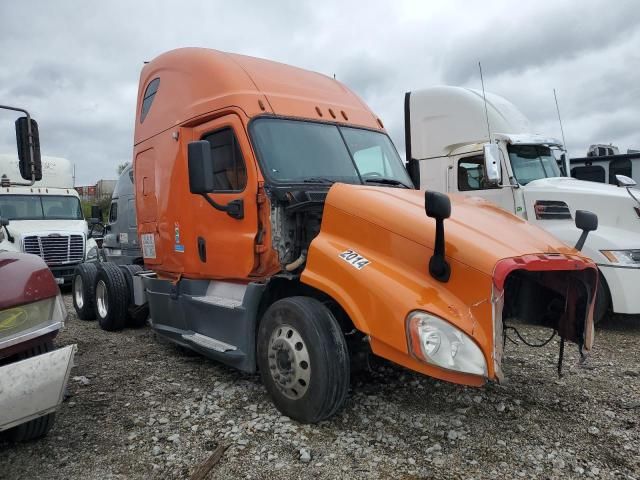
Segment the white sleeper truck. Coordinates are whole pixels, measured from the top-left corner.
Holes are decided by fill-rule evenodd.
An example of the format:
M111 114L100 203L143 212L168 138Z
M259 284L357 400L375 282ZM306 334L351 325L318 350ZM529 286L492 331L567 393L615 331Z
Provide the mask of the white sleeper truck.
M0 227L4 230L4 238L0 243L1 250L31 253L42 257L52 272L58 284L71 283L75 266L85 260L89 249L95 251L96 243L89 235L88 225L84 218L78 193L74 189L70 162L66 159L53 157L41 157L41 168L33 176L29 182L24 182L19 157L14 154L0 154L0 216L9 223ZM40 156L39 145L35 145L36 155ZM2 107L12 110L23 111L12 107ZM33 120L32 125L37 129L37 124Z
M528 120L514 105L498 95L487 94L485 103L482 92L458 87L435 87L407 93L405 97L405 135L408 167L415 184L424 189L481 197L547 230L571 246L579 233L573 220L577 210L588 210L597 214L599 221L598 230L588 237L583 250L598 266L601 273L594 317L598 322L609 311L621 314L640 314L640 193L632 179L622 175L617 176L618 186L578 180L563 176L561 171L570 172L566 156L559 162L554 152L563 151L562 142L533 133Z

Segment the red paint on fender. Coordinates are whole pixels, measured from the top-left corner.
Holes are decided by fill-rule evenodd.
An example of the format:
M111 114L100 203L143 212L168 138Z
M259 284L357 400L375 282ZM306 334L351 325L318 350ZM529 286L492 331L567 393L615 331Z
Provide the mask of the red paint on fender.
M42 259L35 255L4 251L0 251L0 310L53 297L59 293L59 289L50 270Z

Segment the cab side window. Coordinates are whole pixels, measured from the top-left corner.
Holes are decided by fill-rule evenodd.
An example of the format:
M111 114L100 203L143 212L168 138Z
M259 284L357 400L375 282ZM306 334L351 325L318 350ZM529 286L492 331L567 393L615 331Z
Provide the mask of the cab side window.
M112 224L116 222L118 213L117 210L117 202L112 202L110 207L109 216L109 223Z
M239 144L235 135L231 128L226 128L207 135L202 139L209 142L211 146L212 159L214 166L214 192L236 192L244 190L246 183L246 167Z
M145 91L143 98L140 116L140 123L143 123L150 109L157 92L159 86L160 80L159 78L154 78L148 85Z
M482 155L459 159L457 168L458 186L458 191L471 191L497 188L497 186L486 184L484 180L484 159Z

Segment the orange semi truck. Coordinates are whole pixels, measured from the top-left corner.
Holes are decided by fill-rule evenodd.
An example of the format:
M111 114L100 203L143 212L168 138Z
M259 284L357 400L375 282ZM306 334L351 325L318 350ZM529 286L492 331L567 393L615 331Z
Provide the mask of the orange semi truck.
M144 270L138 271L104 263L82 283L103 329L123 328L128 313L149 304L151 328L174 342L247 372L258 372L279 411L301 422L316 422L332 416L345 402L353 360L371 353L418 372L447 381L474 386L502 378L503 331L512 320L546 326L587 352L593 344L592 309L598 271L590 260L542 230L482 200L416 191L380 119L343 84L326 76L266 60L205 49L187 48L166 52L144 66L141 74L135 126L134 169L138 229L144 258ZM584 211L576 219L585 235L598 225L595 216Z

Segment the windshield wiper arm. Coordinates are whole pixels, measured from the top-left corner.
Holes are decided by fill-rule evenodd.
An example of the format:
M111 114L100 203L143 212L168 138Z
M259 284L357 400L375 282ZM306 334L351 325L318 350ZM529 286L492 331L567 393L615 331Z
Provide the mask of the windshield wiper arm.
M337 180L327 178L323 177L308 177L310 178L305 178L302 183L315 183L328 184L332 184L337 182Z
M368 178L363 180L367 183L375 183L392 185L401 186L405 188L411 188L410 186L398 180L390 178L378 177L374 178Z

